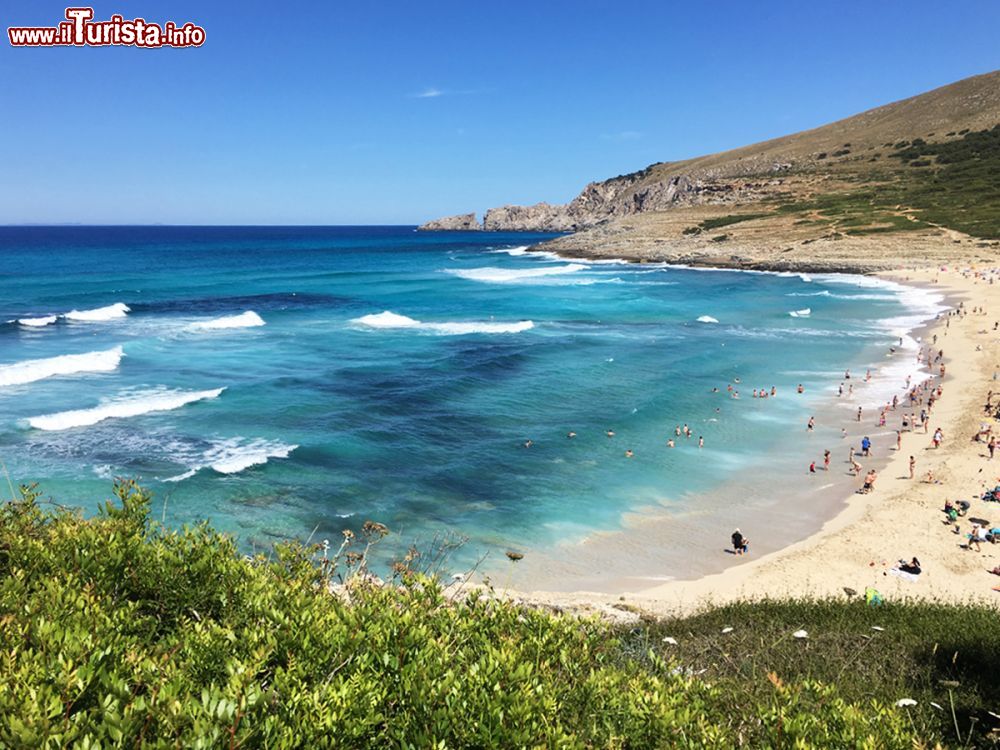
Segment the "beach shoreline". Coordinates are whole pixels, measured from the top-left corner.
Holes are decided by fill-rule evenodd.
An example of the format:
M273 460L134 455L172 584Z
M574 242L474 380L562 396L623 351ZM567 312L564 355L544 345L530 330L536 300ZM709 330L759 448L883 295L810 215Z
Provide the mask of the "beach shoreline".
M1000 605L1000 595L991 588L1000 582L987 571L1000 563L1000 545L984 544L982 553L962 549L973 516L1000 526L1000 507L977 500L984 488L1000 484L1000 457L995 470L988 472L980 453L986 445L968 441L968 435L983 421L981 405L992 385L996 367L992 359L998 341L989 314L950 315L961 302L966 310L982 305L995 315L1000 303L1000 287L950 267L946 269L904 269L876 274L881 279L932 289L945 295L949 311L918 332L927 340L937 334L947 367L942 396L931 414L931 432L939 426L947 436L940 450L927 450L931 435L918 430L903 434L901 451L890 450L874 493L849 495L834 514L823 519L819 528L798 541L758 556L753 546L750 555L738 562L729 555L719 571L689 579L674 579L612 591L508 590L507 595L546 606L585 612L629 609L659 615L682 614L730 601L791 596L844 597L847 589L862 593L870 585L891 599L916 597L955 602L978 601ZM970 512L961 522L961 534L956 535L944 524L944 500L973 500ZM915 582L889 573L894 563L915 556L920 558L925 569ZM731 529L718 529L719 539L706 543L706 555L721 555ZM894 429L900 414L914 410L902 407L891 415L885 429ZM907 480L909 455L917 456L917 476ZM924 484L919 478L931 468L940 484ZM753 540L754 530L744 527L744 533Z

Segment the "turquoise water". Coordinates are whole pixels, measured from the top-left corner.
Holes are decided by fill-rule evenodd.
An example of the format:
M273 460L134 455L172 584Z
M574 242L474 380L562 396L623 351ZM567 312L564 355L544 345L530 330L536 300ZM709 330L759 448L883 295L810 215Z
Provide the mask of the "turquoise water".
M460 557L518 545L548 545L620 526L623 513L635 508L689 504L768 455L790 455L811 411L831 396L847 365L861 374L893 345L937 310L930 294L887 283L848 277L757 274L573 261L522 251L544 235L420 234L409 228L73 228L0 228L0 455L15 481L36 481L57 502L93 510L117 475L137 476L155 492L155 512L174 526L206 519L238 536L244 548L266 548L277 538L338 538L341 530L375 519L392 529L386 555L446 532L469 537ZM877 404L902 376L904 364L879 370L866 398ZM685 422L694 434L669 450L665 441ZM754 401L751 390L775 386L778 398ZM742 398L732 400L725 389L736 377Z

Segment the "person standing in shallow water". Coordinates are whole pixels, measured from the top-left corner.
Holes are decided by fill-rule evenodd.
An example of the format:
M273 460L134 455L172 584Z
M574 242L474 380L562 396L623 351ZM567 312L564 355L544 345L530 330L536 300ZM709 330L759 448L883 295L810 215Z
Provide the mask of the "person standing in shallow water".
M815 424L815 419L814 417L810 417L807 424L807 430L811 432L814 428Z

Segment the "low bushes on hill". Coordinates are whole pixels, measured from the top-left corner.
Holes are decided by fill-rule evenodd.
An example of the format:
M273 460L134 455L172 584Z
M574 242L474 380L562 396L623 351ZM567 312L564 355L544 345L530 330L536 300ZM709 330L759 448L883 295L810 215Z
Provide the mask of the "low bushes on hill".
M453 598L435 581L399 563L394 580L382 586L365 573L365 551L386 529L368 523L361 539L346 534L339 551L296 545L280 545L270 557L242 558L232 540L204 525L173 532L149 520L149 496L132 481L116 483L117 503L108 503L90 520L64 510L44 511L34 490L0 508L0 746L15 748L152 746L195 748L452 747L797 747L912 748L945 732L897 707L878 677L864 687L847 665L859 657L838 645L835 658L845 659L844 669L801 670L785 656L774 672L762 648L749 666L718 670L720 657L744 665L748 643L734 639L713 652L706 636L733 612L618 631L606 624L531 610L484 594ZM781 646L817 650L802 665L822 660L823 638ZM872 615L861 606L840 617L845 622ZM680 638L679 652L663 641L666 629ZM832 676L851 683L846 691L821 679ZM691 665L703 661L712 672L697 675Z

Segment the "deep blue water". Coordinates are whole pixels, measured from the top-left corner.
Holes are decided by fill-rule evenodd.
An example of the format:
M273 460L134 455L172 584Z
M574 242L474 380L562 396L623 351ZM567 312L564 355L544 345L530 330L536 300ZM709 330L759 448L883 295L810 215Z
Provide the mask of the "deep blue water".
M57 501L91 510L109 494L111 476L139 476L155 493L155 512L176 525L207 519L257 550L282 537L332 539L372 518L394 530L387 551L448 531L469 537L464 556L519 545L544 545L618 526L623 512L640 506L691 503L765 455L789 455L789 425L802 425L821 399L828 399L846 364L860 371L884 360L886 348L935 309L929 295L866 279L705 271L614 263L582 263L521 251L545 235L467 233L424 234L407 227L262 228L102 227L0 228L0 454L15 482L36 481ZM665 440L686 422L695 435L669 450ZM775 386L778 398L754 401L751 389ZM726 394L736 377L740 401Z

